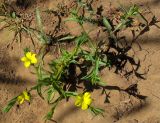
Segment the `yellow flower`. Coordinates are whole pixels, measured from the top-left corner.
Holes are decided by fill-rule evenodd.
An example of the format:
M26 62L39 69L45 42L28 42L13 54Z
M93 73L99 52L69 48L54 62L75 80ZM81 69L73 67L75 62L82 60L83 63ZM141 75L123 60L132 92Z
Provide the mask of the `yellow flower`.
M33 53L33 55L31 52L27 52L24 57L20 58L22 59L20 60L24 62L24 66L27 68L32 64L36 64L37 62L37 60L35 56L37 55Z
M17 100L19 104L22 104L25 100L30 101L30 96L27 91L23 91L22 94L17 97Z
M91 104L92 100L90 96L91 96L89 92L85 92L85 93L77 96L76 99L75 105L79 107L81 106L81 109L84 110L88 109L88 106Z

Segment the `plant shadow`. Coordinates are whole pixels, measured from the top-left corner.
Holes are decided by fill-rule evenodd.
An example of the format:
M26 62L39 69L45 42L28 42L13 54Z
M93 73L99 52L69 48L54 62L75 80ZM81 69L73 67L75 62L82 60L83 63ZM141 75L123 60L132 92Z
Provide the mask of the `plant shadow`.
M26 82L29 80L24 78L23 78L19 76L16 76L16 68L18 68L19 63L20 65L20 60L16 57L10 57L7 52L8 51L1 51L0 56L0 64L1 62L0 67L0 83L13 84L19 84L21 82Z
M113 118L117 120L120 120L122 117L131 115L132 114L133 114L145 109L146 108L150 105L149 103L145 101L146 102L142 101L139 101L139 103L135 103L135 104L131 102L122 104L117 106L115 109L115 113L113 114Z

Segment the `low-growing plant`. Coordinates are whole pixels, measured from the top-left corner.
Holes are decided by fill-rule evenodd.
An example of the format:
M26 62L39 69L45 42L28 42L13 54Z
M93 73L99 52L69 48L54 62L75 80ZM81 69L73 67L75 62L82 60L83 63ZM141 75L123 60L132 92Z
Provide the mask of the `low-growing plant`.
M78 23L82 29L81 35L77 36L66 37L59 39L59 41L71 39L75 42L75 46L69 51L61 48L60 51L61 54L59 58L52 60L49 64L50 69L46 70L44 65L42 64L42 60L41 55L45 53L43 50L38 54L33 53L29 50L25 50L24 55L21 60L26 68L32 67L36 68L34 72L37 77L37 82L36 80L35 86L28 90L24 91L19 95L10 100L8 104L3 111L8 112L12 107L15 103L21 104L25 101L30 102L32 91L36 90L40 97L48 102L52 106L51 109L45 117L46 120L51 120L57 106L63 99L68 101L71 97L75 99L75 105L79 107L83 110L89 109L94 115L99 115L99 114L103 115L104 110L93 105L92 101L96 101L91 96L91 92L97 87L103 91L101 92L106 94L105 88L107 83L101 81L100 72L103 68L110 67L114 66L114 62L112 58L111 59L112 52L109 52L111 48L115 48L119 55L126 55L125 48L118 47L119 40L121 40L117 35L117 33L126 28L131 26L134 20L134 16L139 15L144 18L136 5L131 6L128 10L124 9L124 8L118 24L114 24L112 20L106 17L102 17L101 21L102 25L105 29L109 36L105 38L109 39L109 43L105 42L107 45L107 49L102 49L101 46L105 44L100 41L98 43L92 39L89 35L90 31L86 31L82 25L89 20L85 18L83 14L81 16L80 9L86 8L86 4L83 4L81 0L78 0L78 7L71 12L71 17L66 20L69 21L74 21ZM42 42L42 46L45 45L49 45L51 40L47 36L43 29L41 20L40 11L36 8L36 17L38 25L39 40ZM11 19L16 19L14 12ZM121 89L121 91L124 91L130 94L127 89L125 90ZM130 58L130 63L134 63L133 59ZM87 51L83 46L88 45ZM94 22L98 24L99 20ZM113 57L115 61L117 57ZM21 26L22 30L25 27ZM113 56L116 56L115 53L113 53ZM79 71L76 70L79 69ZM78 87L81 86L81 88Z
M24 33L25 33L29 36L31 40L33 45L35 46L34 40L34 37L38 39L38 40L42 45L49 44L51 40L50 41L50 36L49 36L44 32L43 27L42 21L40 16L40 12L38 8L37 7L35 11L35 15L37 26L37 30L36 27L31 27L30 25L32 21L33 20L24 19L23 16L19 15L14 9L9 11L6 10L9 9L10 6L4 3L0 5L0 24L2 23L3 26L0 29L0 31L2 31L6 29L10 31L14 32L14 37L12 41L7 46L7 47L11 45L12 45L15 40L20 44L22 40L23 34Z
M12 10L8 11L7 10L9 6L4 3L5 4L1 4L0 7L0 23L4 24L3 25L0 30L0 31L4 31L2 30L7 29L13 32L14 32L14 37L12 41L13 42L10 42L7 46L11 45L15 40L21 42L22 40L22 36L23 32L26 32L30 37L32 40L32 31L31 31L29 26L28 26L30 22L27 21L29 20L25 20L19 16L16 12L17 11Z

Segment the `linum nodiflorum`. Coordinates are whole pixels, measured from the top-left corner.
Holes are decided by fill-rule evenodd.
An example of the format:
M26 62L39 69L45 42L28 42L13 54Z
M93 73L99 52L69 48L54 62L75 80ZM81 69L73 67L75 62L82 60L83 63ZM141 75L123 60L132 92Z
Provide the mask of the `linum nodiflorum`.
M37 56L38 62L30 67L34 69L34 73L37 78L37 81L34 86L25 91L32 97L32 91L36 91L42 99L46 100L49 105L51 105L51 109L45 117L48 121L52 118L56 107L63 99L69 101L69 98L77 99L76 105L82 107L82 109L88 109L95 115L103 115L104 110L95 106L93 102L98 100L92 98L92 92L96 89L101 89L102 93L106 95L105 103L109 96L108 96L106 92L107 83L101 80L100 72L106 68L111 68L115 69L115 73L120 73L125 70L124 78L134 74L138 77L143 77L138 72L139 62L137 63L133 57L128 56L128 52L132 49L132 45L135 41L136 37L142 34L141 29L138 35L136 35L134 28L132 28L133 40L131 45L126 41L125 36L120 36L120 33L126 29L130 29L138 16L147 21L136 5L132 5L128 10L121 6L122 11L118 10L112 13L114 15L106 16L99 14L97 16L97 12L88 4L79 0L75 2L76 6L71 12L69 18L65 21L73 21L78 23L82 30L81 35L74 35L60 36L60 38L55 41L56 37L48 38L48 34L44 30L43 18L41 16L42 13L38 7L35 11L35 16L37 24L35 28L27 27L23 22L20 17L16 17L16 13L3 13L2 16L6 19L2 21L8 23L12 26L12 22L16 23L21 30L18 30L19 35L22 30L27 32L31 37L36 37L41 44L38 50ZM41 58L39 57L46 54L46 48L52 46L51 40L56 42L57 45L69 41L67 40L71 40L74 42L73 47L69 50L59 47L60 52L60 56L55 59L53 58L48 65L50 69L46 69L45 61L45 57ZM92 23L96 26L101 28L104 34L104 40L99 40L98 38L94 38L89 35L92 30L87 31L84 27L84 23ZM4 112L8 112L13 105L17 103L18 95L12 99L4 109ZM125 66L127 62L134 68L130 71L126 71ZM141 22L136 26L140 28L143 23ZM148 27L149 22L148 21L144 28ZM29 52L36 49L27 49ZM117 87L119 91L126 91L121 89ZM18 1L20 5L22 1ZM55 54L52 54L54 58ZM25 98L21 98L21 102L22 100ZM40 49L44 48L43 50Z

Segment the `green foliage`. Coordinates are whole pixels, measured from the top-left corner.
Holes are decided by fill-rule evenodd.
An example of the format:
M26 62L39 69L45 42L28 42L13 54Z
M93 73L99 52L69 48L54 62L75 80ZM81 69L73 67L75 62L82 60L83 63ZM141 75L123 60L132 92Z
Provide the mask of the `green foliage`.
M132 6L127 10L122 7L123 13L120 19L119 23L114 25L112 20L106 17L101 17L103 22L101 22L106 29L109 35L106 39L110 41L107 45L109 48L104 51L100 48L103 44L100 44L100 41L94 41L90 38L89 33L84 29L83 24L85 23L86 17L80 13L80 9L84 9L90 10L89 5L85 3L81 0L76 0L79 6L71 11L71 17L66 21L74 21L78 23L82 29L81 35L77 36L68 35L59 39L58 38L58 43L69 40L73 40L75 44L71 50L71 51L66 50L61 48L60 51L60 56L57 58L52 60L49 64L49 70L46 70L44 64L41 63L43 59L39 59L38 64L34 66L35 70L35 75L37 76L37 80L35 85L28 91L30 92L34 90L37 92L42 99L47 100L48 104L51 105L51 109L44 118L51 121L56 108L60 101L64 100L68 100L70 98L78 96L78 91L77 86L82 83L88 83L94 87L95 86L100 87L98 88L104 89L103 87L107 84L101 81L100 73L102 68L111 67L112 64L110 58L107 53L113 44L116 49L118 41L117 32L118 32L132 24L134 16L140 14L139 9L136 5ZM17 17L15 12L9 13L10 14L0 13L0 17L1 15L5 16L5 19L0 20L0 22L4 21L7 23L13 22L17 23L13 25L11 23L9 26L21 35L21 30L26 31L29 35L35 33L39 40L42 44L44 49L40 53L39 51L38 57L43 56L46 49L46 46L50 46L51 42L50 37L46 33L43 28L43 24L40 13L40 10L37 8L35 12L36 20L38 29L32 29L26 26L22 23L21 18ZM95 115L99 115L99 114L103 115L104 110L90 105L89 110ZM14 97L8 104L3 111L8 112L11 108L17 101L17 97ZM82 74L79 77L77 74L76 68L79 68ZM83 46L87 44L88 49L84 51ZM24 49L24 53L28 52L31 50L28 48ZM83 93L88 89L83 86ZM81 58L84 61L81 63L79 63ZM69 87L74 86L74 91ZM71 65L75 66L72 69ZM2 6L2 9L6 7ZM89 13L92 14L94 13ZM105 90L104 91L105 94Z
M134 5L130 7L129 10L126 10L122 5L121 7L124 11L124 15L120 16L122 17L120 18L125 20L129 18L130 17L137 16L135 15L139 14L139 10L138 6Z
M23 20L23 18L19 17L15 11L8 12L8 10L7 12L8 6L6 4L2 4L0 7L0 24L3 23L4 27L3 25L0 29L2 31L6 29L10 31L14 32L14 37L11 43L8 44L8 46L12 44L15 40L16 41L20 43L22 40L22 36L23 32L24 32L29 35L32 40L32 36L33 30L29 27L28 27L26 23L28 23L28 22Z
M26 53L31 51L30 50L30 49L28 47L23 50L24 52L25 55Z
M89 108L92 113L96 116L98 115L102 115L103 117L103 114L105 110L104 110L100 108L92 107L90 106Z
M8 113L6 112L10 112L9 111L15 104L17 100L17 97L15 97L9 101L6 107L3 108L3 112Z
M99 73L99 69L101 66L105 66L106 64L100 61L100 59L96 57L95 59L91 54L85 54L86 59L87 61L91 61L93 65L93 66L90 73L83 77L82 79L85 80L90 81L94 86L94 84L98 84L101 85L102 83L100 79Z
M43 29L42 20L41 19L40 12L38 8L36 8L36 18L38 29L39 31L37 36L39 40L42 44L49 44L51 40L50 39L45 33Z
M121 17L120 23L113 28L111 25L113 24L111 23L110 22L106 17L103 17L103 23L105 26L110 35L114 36L116 35L113 35L115 32L120 30L131 25L133 22L133 18L131 17L138 16L136 15L140 14L139 9L136 5L134 5L130 7L129 10L126 10L122 5L121 7L123 11L123 15Z
M103 23L107 29L107 30L110 34L112 31L112 26L111 26L109 21L104 17L103 19Z
M78 10L72 10L71 13L71 17L65 21L74 21L81 25L82 26L84 22L83 20L83 16L79 16L78 14Z

